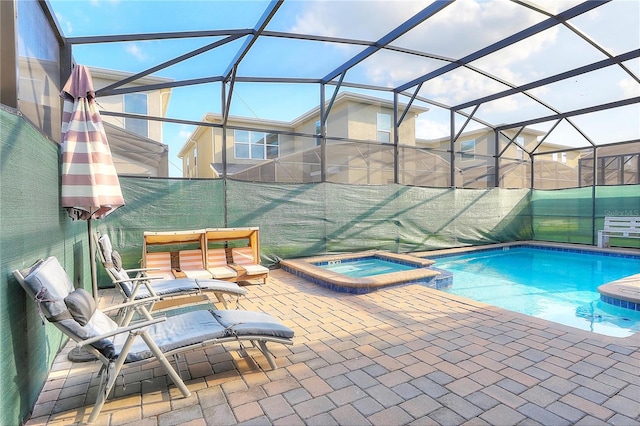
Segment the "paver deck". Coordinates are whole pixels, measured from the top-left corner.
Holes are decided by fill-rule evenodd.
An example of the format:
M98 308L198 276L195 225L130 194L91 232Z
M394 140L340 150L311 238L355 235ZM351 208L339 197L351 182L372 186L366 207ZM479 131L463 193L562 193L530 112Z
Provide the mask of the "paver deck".
M363 295L340 294L307 282L281 270L271 270L267 285L251 286L243 303L244 309L267 311L295 330L294 346L272 345L279 369L270 370L264 357L242 358L233 344L195 350L180 358L183 378L193 394L184 399L155 363L127 372L124 388L120 380L98 419L100 425L213 425L236 424L313 425L391 425L395 424L470 425L605 425L640 425L640 333L624 339L598 335L478 303L417 285L394 287ZM58 356L27 425L64 425L87 421L97 388L98 363L72 363L67 360L70 343ZM115 291L103 290L100 303L111 304Z

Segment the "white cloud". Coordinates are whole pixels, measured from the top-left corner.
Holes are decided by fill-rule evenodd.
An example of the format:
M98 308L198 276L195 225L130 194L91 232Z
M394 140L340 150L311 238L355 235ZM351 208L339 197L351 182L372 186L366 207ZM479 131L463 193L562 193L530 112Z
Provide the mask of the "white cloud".
M127 53L134 57L139 61L144 61L148 59L148 56L145 51L144 51L140 48L138 44L134 43L131 43L126 45L125 49Z
M541 21L547 17L514 3L501 1L479 2L472 0L457 0L391 44L410 49L458 59ZM363 9L363 2L334 1L328 8L320 2L304 2L303 10L299 14L291 31L331 36L337 36L376 41L384 35L378 28L390 29L412 16L425 7L425 3L413 1L368 1ZM347 79L355 73L364 77L365 83L389 87L394 87L422 76L447 64L446 62L415 56L380 51L347 73ZM421 93L430 98L448 105L453 105L507 88L506 86L471 71L458 69L429 81ZM542 51L557 40L556 27L473 63L482 65L482 69L517 85L532 80L530 75L524 76L515 67L530 57ZM518 107L514 99L493 103L492 108L510 110ZM559 7L552 2L543 7ZM568 8L568 3L561 2L562 8ZM538 71L535 66L530 72Z
M99 7L103 4L107 3L108 4L116 4L120 3L120 0L90 0L91 5L95 7Z
M56 12L55 14L58 22L62 28L62 30L65 36L69 36L69 35L73 34L73 27L70 20L66 19L62 14Z
M630 78L626 78L619 81L617 86L622 90L624 98L628 98L640 96L640 85L634 80Z
M450 135L450 127L448 123L440 122L433 121L419 116L416 120L416 137L422 139L433 139Z

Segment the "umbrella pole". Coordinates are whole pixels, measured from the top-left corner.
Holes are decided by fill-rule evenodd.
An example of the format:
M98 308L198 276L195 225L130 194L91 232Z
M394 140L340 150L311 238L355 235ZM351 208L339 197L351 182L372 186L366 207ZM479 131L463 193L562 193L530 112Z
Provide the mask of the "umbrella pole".
M90 259L90 265L93 295L97 304L98 300L97 275L95 261L95 249L92 234L93 233L92 226L92 220L90 217L87 221L89 241ZM91 353L83 347L74 347L68 354L68 359L73 362L84 362L96 360L96 356Z
M92 221L91 217L87 220L89 241L90 261L91 279L93 295L97 303L98 300L97 272L96 270L95 257L95 250L93 236Z

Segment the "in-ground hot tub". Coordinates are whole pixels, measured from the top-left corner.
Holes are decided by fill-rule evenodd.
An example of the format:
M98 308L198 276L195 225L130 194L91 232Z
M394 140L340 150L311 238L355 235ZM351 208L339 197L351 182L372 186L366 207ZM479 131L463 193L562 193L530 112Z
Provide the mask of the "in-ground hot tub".
M451 285L452 280L451 275L443 271L432 268L433 261L408 255L379 251L366 252L314 257L290 260L282 260L280 264L283 270L317 284L336 291L360 294L366 293L389 286L418 283L435 288L443 288Z

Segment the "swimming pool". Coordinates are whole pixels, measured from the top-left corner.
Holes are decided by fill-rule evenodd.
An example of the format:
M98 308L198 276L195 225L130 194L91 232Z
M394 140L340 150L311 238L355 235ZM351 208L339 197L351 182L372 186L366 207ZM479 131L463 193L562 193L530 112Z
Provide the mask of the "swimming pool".
M429 256L435 263L436 267L450 271L453 275L453 285L444 291L506 309L609 336L626 337L640 331L640 312L611 305L601 301L597 288L602 284L635 274L640 273L640 256L627 256L585 252L575 252L544 247L528 246L512 246L478 251L452 256Z

